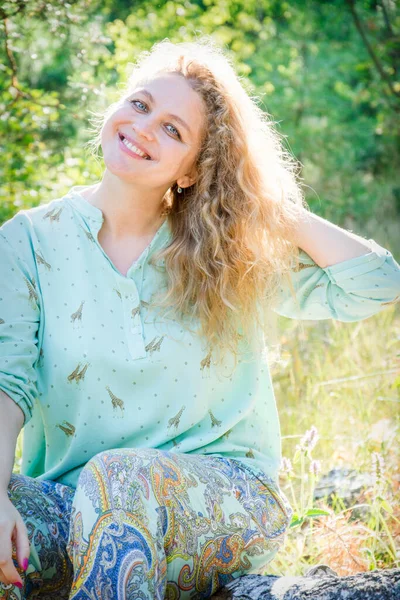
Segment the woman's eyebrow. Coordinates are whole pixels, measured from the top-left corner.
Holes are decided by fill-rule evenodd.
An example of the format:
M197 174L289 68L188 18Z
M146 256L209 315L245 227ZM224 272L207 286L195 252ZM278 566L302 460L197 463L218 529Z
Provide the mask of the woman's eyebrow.
M169 113L166 115L170 118L174 119L178 122L184 127L186 128L189 133L189 134L193 136L192 132L187 124L183 119L176 115ZM152 103L155 104L155 102L154 98L151 93L147 90L143 88L140 88L135 91L140 92L147 96Z

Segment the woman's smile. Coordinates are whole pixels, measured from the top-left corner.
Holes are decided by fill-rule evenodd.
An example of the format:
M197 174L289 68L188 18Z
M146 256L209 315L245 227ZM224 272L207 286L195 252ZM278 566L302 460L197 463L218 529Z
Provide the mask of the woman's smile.
M137 150L139 151L141 150L134 145L129 142L128 141L122 134L118 133L119 145L121 149L132 157L140 160L144 160L148 161L153 160L149 157L147 157L140 155L142 154L138 154Z

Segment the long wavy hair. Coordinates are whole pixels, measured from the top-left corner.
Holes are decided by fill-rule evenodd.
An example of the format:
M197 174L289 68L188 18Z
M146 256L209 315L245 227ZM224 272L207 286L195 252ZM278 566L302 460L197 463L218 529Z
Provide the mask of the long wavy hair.
M294 265L298 265L299 249L289 241L300 213L308 209L300 187L297 162L284 148L269 114L258 106L259 99L248 94L235 71L231 60L207 35L195 42L173 43L166 39L155 44L151 50L140 53L120 99L109 107L97 122L96 135L88 143L90 150L99 150L102 124L118 103L126 98L138 83L162 72L179 73L201 97L206 108L206 119L201 146L196 159L197 181L179 194L175 183L166 193L163 200L163 208L172 231L172 242L152 256L154 265L165 265L169 285L152 302L166 312L170 311L189 327L198 324L197 332L208 342L214 364L220 363L227 351L233 353L236 367L238 355L257 339L261 342L258 350L267 352L269 360L279 361L280 348L271 311L275 305L278 288L286 277L294 298L294 291L288 276Z

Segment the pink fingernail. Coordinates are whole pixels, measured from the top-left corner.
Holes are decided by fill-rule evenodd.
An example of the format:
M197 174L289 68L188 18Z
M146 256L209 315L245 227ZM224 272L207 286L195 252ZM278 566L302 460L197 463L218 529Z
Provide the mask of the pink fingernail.
M22 589L23 586L21 582L16 582L12 584L16 586L20 589Z
M25 572L28 566L28 558L25 558L23 562L23 569Z

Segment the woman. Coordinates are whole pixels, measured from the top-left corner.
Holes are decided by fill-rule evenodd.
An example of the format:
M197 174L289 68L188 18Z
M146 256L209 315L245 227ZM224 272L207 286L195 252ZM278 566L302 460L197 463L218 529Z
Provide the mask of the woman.
M172 44L167 39L141 55L121 98L107 109L92 145L102 146L105 169L101 182L93 186L74 186L64 197L18 213L0 228L1 252L1 410L0 529L1 598L143 598L208 598L236 576L264 570L282 545L292 511L277 482L280 459L280 430L268 364L274 357L271 311L293 318L353 321L367 318L398 299L400 291L400 268L390 252L372 240L365 240L309 213L302 197L291 157L285 154L270 121L246 93L227 58L207 38L196 43ZM23 425L25 429L21 474L12 473L16 439Z

